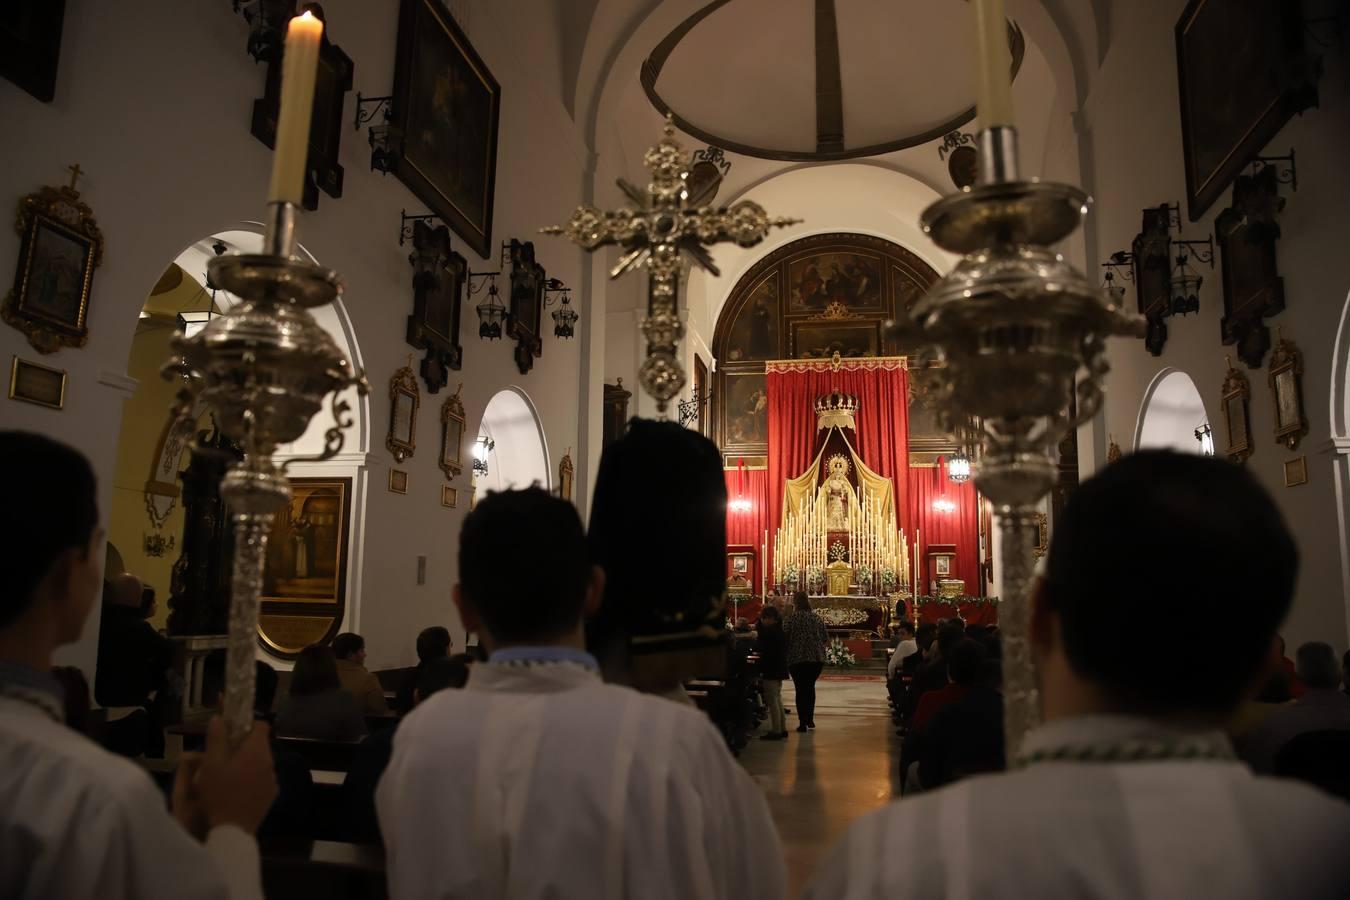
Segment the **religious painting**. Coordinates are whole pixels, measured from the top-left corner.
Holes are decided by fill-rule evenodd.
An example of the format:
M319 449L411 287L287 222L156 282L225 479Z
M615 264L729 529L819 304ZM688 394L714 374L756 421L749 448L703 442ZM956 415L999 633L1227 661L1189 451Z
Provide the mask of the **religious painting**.
M521 242L512 238L508 246L508 254L511 265L508 310L508 333L518 341L514 356L521 375L526 374L532 369L534 359L542 355L541 327L547 281L545 268L536 261L533 242Z
M1234 462L1244 462L1251 454L1253 448L1251 438L1249 416L1250 385L1245 375L1231 366L1231 360L1227 363L1229 367L1222 389L1222 406L1226 421L1227 435L1227 446L1226 455Z
M43 353L51 353L64 346L81 347L88 341L87 321L94 269L102 262L103 239L88 206L81 202L72 177L72 186L42 188L21 201L16 229L22 237L13 290L6 296L1 313L5 321L25 334L33 347ZM77 166L72 167L73 176L79 175Z
M391 126L402 136L393 153L393 170L406 186L485 259L490 251L501 90L498 83L440 0L401 0Z
M951 561L953 559L949 556L938 556L934 558L935 574L939 576L949 576L951 573Z
M347 549L350 525L350 478L291 478L292 499L276 516L269 541L262 588L262 600L315 603L342 603L344 598Z
M882 265L878 256L856 252L822 252L791 261L788 266L789 313L823 313L833 305L846 311L882 309L881 278Z
M878 356L880 344L879 327L877 322L854 323L805 321L794 323L793 340L793 357L800 359L830 359L836 352L844 359Z
M419 219L413 227L413 250L408 259L413 266L414 312L408 317L406 340L411 346L427 351L419 369L430 394L435 394L448 383L449 371L461 369L463 353L459 340L462 299L468 270L466 259L451 249L449 230L443 225L432 228Z
M726 401L723 406L726 416L724 434L728 444L759 444L767 441L767 403L766 376L762 373L729 374L726 378Z
M779 275L775 269L754 287L733 323L727 345L726 360L730 362L773 359L778 357L779 335Z
M1224 312L1221 322L1221 340L1226 345L1236 345L1238 357L1253 368L1259 368L1270 345L1270 331L1262 321L1286 309L1283 278L1278 273L1276 246L1281 230L1276 217L1285 204L1279 195L1276 169L1267 165L1254 174L1239 176L1234 183L1232 205L1221 212L1214 222L1221 258Z
M345 171L339 163L341 139L346 121L343 117L345 96L353 87L354 65L350 57L330 39L330 31L323 8L319 3L305 3L300 6L300 11L309 11L325 23L317 68L302 198L303 208L317 210L319 189L336 199L342 196ZM282 42L268 62L263 97L255 101L252 110L251 133L267 147L274 148L280 109L281 83L283 71L284 47Z
M42 102L51 102L54 97L66 0L6 0L0 7L0 74Z
M1190 221L1198 221L1229 184L1294 115L1318 103L1316 83L1319 70L1305 49L1303 10L1300 3L1265 0L1190 0L1175 27L1184 158Z
M1282 333L1270 360L1269 381L1275 413L1275 436L1277 441L1291 450L1297 449L1302 437L1308 433L1309 425L1304 411L1302 394L1303 354L1294 343L1283 338Z
M416 439L416 418L421 399L415 375L409 365L399 369L391 379L390 386L391 415L386 444L396 461L401 462L414 455Z
M448 480L452 479L462 471L462 442L466 425L465 410L460 397L463 386L462 382L456 392L445 400L442 406L441 419L442 426L441 447L439 465Z
M63 409L64 403L67 373L63 370L59 370L21 359L15 355L12 362L8 396L12 400L17 400L56 409Z

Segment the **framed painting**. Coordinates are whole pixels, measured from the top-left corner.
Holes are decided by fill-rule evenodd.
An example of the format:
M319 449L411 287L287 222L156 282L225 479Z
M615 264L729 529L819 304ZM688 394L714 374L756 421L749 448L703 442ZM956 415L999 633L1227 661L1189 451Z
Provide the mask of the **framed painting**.
M752 290L733 322L727 341L726 360L730 362L765 360L776 358L778 354L780 305L779 296L779 273L775 270L764 277Z
M462 304L468 269L465 258L451 249L449 229L442 225L432 228L419 218L413 229L413 249L408 258L413 267L414 310L407 320L407 343L426 352L419 370L430 394L435 394L448 383L449 371L462 369L463 351L459 341Z
M400 137L393 152L392 170L405 185L484 259L490 253L501 88L440 0L402 0L400 5L391 125Z
M393 493L404 494L408 493L409 476L407 470L391 469L389 473L388 482L388 491Z
M1228 364L1228 370L1222 391L1222 406L1226 422L1227 438L1227 447L1226 454L1230 460L1241 463L1250 457L1253 449L1250 428L1249 406L1250 398L1250 385L1245 375L1233 367L1230 360Z
M831 307L851 312L867 310L878 311L884 307L881 286L882 263L879 256L853 251L823 251L790 261L787 267L789 313L822 313Z
M723 442L725 446L763 446L767 440L767 404L766 375L761 372L729 373L725 376L726 393L725 402L721 405L725 418L723 425Z
M1279 196L1275 168L1267 166L1252 175L1240 175L1234 183L1232 205L1221 212L1214 222L1221 258L1224 313L1220 323L1222 344L1236 345L1238 357L1251 368L1260 368L1270 347L1270 330L1262 321L1286 309L1283 280L1278 271L1276 245L1282 231L1274 216L1285 204Z
M511 267L508 312L508 333L518 341L514 356L520 373L527 374L532 369L534 359L542 355L541 321L545 302L546 273L543 266L536 261L533 243L512 239L507 247Z
M281 656L292 657L307 645L327 639L339 628L346 599L348 548L350 543L352 478L291 478L292 498L275 516L264 567L259 620L259 637L264 646Z
M63 370L52 368L15 357L12 362L8 398L60 410L64 407L67 373Z
M1309 424L1304 409L1302 390L1303 364L1303 354L1294 343L1283 338L1282 333L1271 358L1268 377L1274 410L1276 440L1292 451L1297 448L1301 440L1309 431Z
M1298 0L1189 0L1175 26L1178 77L1189 219L1197 222L1232 181L1294 115L1318 103L1317 82L1319 68L1305 50L1303 8Z
M54 98L66 0L7 0L0 7L0 74L42 102L51 102Z
M323 9L319 3L306 3L299 7L300 12L309 11L325 23L317 69L302 204L308 210L317 210L319 189L336 199L343 194L344 170L338 161L345 120L343 116L345 96L353 86L354 65L350 57L338 46L330 41L330 33ZM252 110L251 133L267 147L274 148L280 105L281 80L283 71L284 42L268 63L263 97L255 101Z
M441 505L446 508L455 508L457 505L457 489L453 488L448 485L442 485L441 494Z
M1285 461L1283 465L1285 486L1290 487L1303 485L1308 482L1307 463L1306 456L1301 456L1294 459Z
M460 397L463 386L462 382L456 392L445 400L442 406L441 416L442 432L439 466L450 481L463 470L462 451L463 437L466 426L465 410Z
M836 351L843 359L879 356L880 340L879 322L869 322L798 321L793 324L793 357L800 359L830 359Z
M569 447L562 459L559 466L558 494L561 499L571 502L573 498L574 479L575 471Z
M83 347L88 337L87 322L94 270L102 261L103 239L89 207L80 201L72 182L72 187L44 187L20 201L16 229L22 237L13 287L0 310L3 320L25 334L30 344L41 353L52 353L64 346Z
M397 371L391 379L390 386L391 415L386 444L396 461L401 462L414 455L416 440L416 420L421 398L415 375L409 365Z

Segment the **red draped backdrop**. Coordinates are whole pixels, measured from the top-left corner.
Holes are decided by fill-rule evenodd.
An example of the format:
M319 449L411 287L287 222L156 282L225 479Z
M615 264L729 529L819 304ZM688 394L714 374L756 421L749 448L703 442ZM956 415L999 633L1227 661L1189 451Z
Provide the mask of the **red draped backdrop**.
M750 509L743 511L728 508L727 523L727 545L752 545L756 552L756 565L752 583L752 593L758 595L760 591L759 568L767 562L760 558L760 548L764 541L765 530L770 531L770 542L777 526L769 524L768 509L768 473L763 469L743 469L737 468L724 471L729 502L742 496L751 503Z
M879 359L845 360L839 371L833 371L829 360L806 360L768 363L766 380L768 429L767 514L771 535L780 521L784 481L798 476L811 464L816 447L817 431L814 404L816 399L835 390L855 396L860 402L856 417L857 452L870 468L893 482L900 527L913 534L909 521L911 506L909 483L908 374L901 359ZM762 529L755 543L762 542Z
M919 585L919 594L929 594L931 574L927 570L927 547L931 544L954 544L956 548L954 577L964 580L967 595L979 595L978 494L972 481L955 484L948 479L945 467L925 468L915 467L911 471L912 520L919 530L924 549L920 561L924 568ZM955 511L946 512L935 509L933 503L943 497L956 505ZM908 532L912 545L914 533Z

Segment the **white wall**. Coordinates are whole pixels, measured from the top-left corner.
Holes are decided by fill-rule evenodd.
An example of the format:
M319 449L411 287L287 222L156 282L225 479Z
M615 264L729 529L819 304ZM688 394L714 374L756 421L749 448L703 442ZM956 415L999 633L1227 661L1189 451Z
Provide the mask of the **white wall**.
M1350 282L1350 271L1342 262L1350 228L1344 214L1350 206L1350 180L1344 176L1345 148L1350 145L1350 80L1344 50L1325 49L1320 106L1294 119L1268 146L1267 153L1285 155L1291 146L1297 149L1300 192L1289 193L1277 252L1289 308L1273 320L1305 353L1304 396L1312 431L1292 454L1275 443L1273 410L1265 370L1246 372L1252 384L1251 425L1256 451L1247 466L1278 501L1298 541L1302 558L1299 590L1284 632L1291 646L1317 638L1344 648L1347 636L1346 594L1337 495L1334 489L1330 418L1333 351ZM1083 168L1096 201L1091 259L1094 265L1115 250L1127 249L1140 227L1141 208L1180 200L1185 218L1185 188L1173 28L1186 0L1142 0L1114 6L1111 48L1094 80L1080 123L1087 154ZM1112 340L1108 352L1112 368L1104 410L1104 427L1125 445L1153 377L1165 366L1190 375L1211 408L1216 408L1226 369L1218 324L1222 313L1221 274L1204 267L1200 315L1168 320L1170 336L1161 359L1149 356L1140 341ZM1283 462L1306 454L1310 483L1299 487L1284 487ZM1184 237L1203 239L1213 231L1213 219L1228 203L1231 191L1197 223L1184 222ZM1106 447L1097 443L1098 463ZM1225 442L1216 433L1219 454Z
M1209 423L1203 399L1193 380L1185 372L1164 370L1155 379L1140 411L1134 449L1169 449L1184 453L1199 454L1203 447L1194 434L1201 426Z
M42 104L6 81L0 81L0 111L9 136L0 188L8 208L41 185L65 183L67 164L78 162L87 173L80 185L107 239L104 263L95 275L88 346L39 359L70 372L66 408L60 413L25 404L0 401L0 426L38 430L75 445L89 456L99 477L101 507L109 510L122 400L133 387L124 376L138 310L167 262L190 242L261 217L271 153L248 133L252 101L261 95L265 70L244 53L248 27L225 3L184 4L163 0L124 4L72 0L68 4L55 102ZM303 218L300 239L319 261L338 269L346 281L345 307L372 382L370 454L352 465L368 473L367 521L359 558L362 602L343 626L363 631L375 667L410 662L417 630L435 622L460 630L448 597L456 565L455 538L468 504L452 510L440 506L439 407L446 394L423 395L407 496L384 490L392 459L382 447L389 416L388 379L406 360L405 317L413 309L407 249L397 246L398 211L420 212L424 207L396 179L370 172L366 136L347 127L343 134L344 198L321 196L319 210ZM458 4L475 46L503 87L493 239L534 239L539 225L564 220L581 198L587 155L558 93L557 23L535 14L532 0L477 0ZM469 434L474 434L489 398L511 382L525 386L538 406L549 446L577 446L581 342L544 337L544 354L528 376L517 373L508 342L479 342L472 306L468 301L462 325L464 371L452 374L450 389L463 379ZM367 96L391 93L398 4L327 0L330 35L356 63L344 119L350 122L357 89ZM540 239L537 253L550 274L580 285L583 255L562 239ZM0 327L0 359L40 357L16 330ZM67 658L92 669L97 618ZM16 260L19 236L6 228L0 231L0 260ZM496 259L481 259L454 240L476 271L496 268ZM428 556L426 584L416 585L416 558ZM454 482L467 495L467 472Z

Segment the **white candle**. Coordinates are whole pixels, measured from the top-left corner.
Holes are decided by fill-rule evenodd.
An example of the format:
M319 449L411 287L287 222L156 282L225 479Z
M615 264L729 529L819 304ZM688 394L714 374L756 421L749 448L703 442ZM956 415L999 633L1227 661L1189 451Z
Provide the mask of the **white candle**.
M302 198L308 151L312 108L315 91L317 67L324 23L307 11L289 21L283 60L281 94L268 202L289 202L299 204Z
M1009 55L1008 36L1004 0L970 0L975 25L977 48L977 96L976 111L982 129L997 126L1012 126L1014 121L1011 87L1011 60Z

